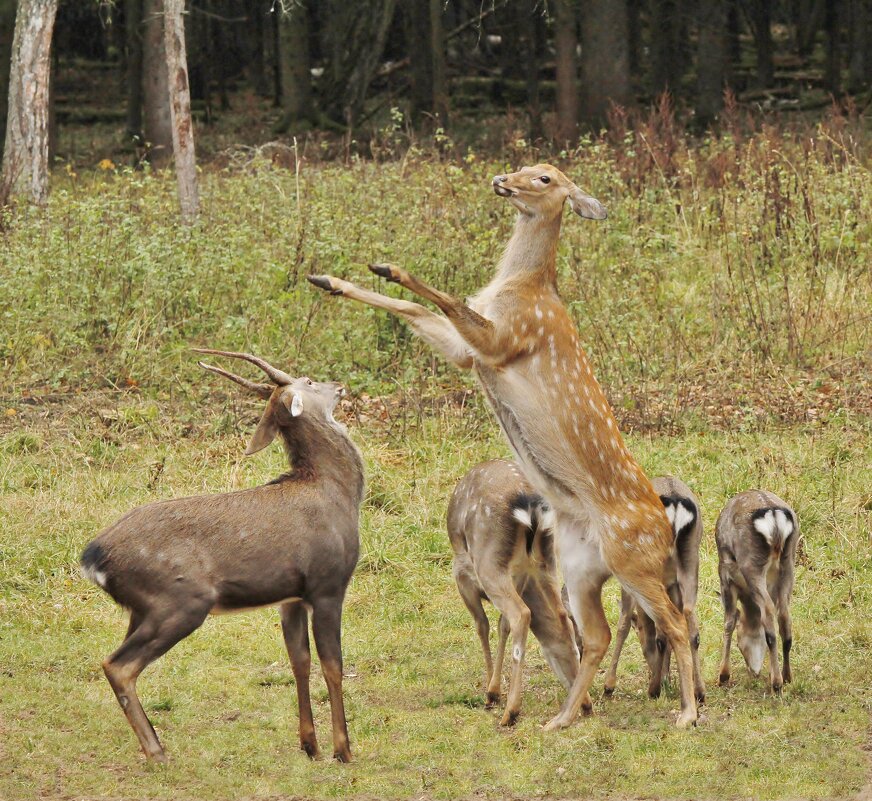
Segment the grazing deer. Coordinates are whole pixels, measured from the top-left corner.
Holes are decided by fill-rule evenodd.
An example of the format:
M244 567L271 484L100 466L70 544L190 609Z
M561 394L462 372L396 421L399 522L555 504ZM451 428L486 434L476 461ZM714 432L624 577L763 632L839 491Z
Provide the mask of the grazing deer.
M721 594L725 615L723 647L719 678L719 685L727 684L730 678L730 652L732 635L738 621L738 644L748 668L755 677L759 675L767 650L769 654L770 685L774 693L780 693L783 682L790 682L792 678L789 656L792 644L792 624L789 607L794 581L794 565L799 536L799 526L795 513L782 499L770 492L759 490L750 490L736 495L726 504L716 523L716 540L718 552ZM776 615L782 641L783 657L783 670L779 668L775 629ZM736 602L741 601L741 612Z
M528 630L532 630L542 647L545 658L568 691L578 671L579 655L574 641L572 625L561 601L550 521L550 511L541 496L536 495L514 462L497 459L474 466L457 484L448 507L447 528L454 555L453 574L460 594L474 620L484 655L486 670L485 682L488 707L499 702L503 659L508 633L512 633L513 661L507 702L500 725L513 725L520 712L523 666ZM489 643L489 623L482 604L482 600L490 600L500 613L499 641L494 664Z
M705 702L705 687L699 660L699 627L695 612L698 589L699 551L703 530L698 500L688 486L678 478L669 476L652 478L652 485L660 497L671 525L674 539L667 579L667 591L675 606L683 612L686 620L692 649L694 688L697 702ZM616 673L622 649L631 625L635 621L645 659L649 668L649 696L657 698L669 674L670 649L665 639L657 633L654 622L636 602L631 594L622 589L620 618L611 663L604 682L605 694L612 695L616 684Z
M197 349L197 352L247 360L263 369L273 384L256 383L201 362L201 367L238 383L268 402L245 453L256 454L280 434L293 469L266 485L231 493L175 499L137 507L105 530L86 547L81 558L82 572L130 612L129 628L122 645L103 662L103 670L148 759L166 761L165 752L136 694L136 680L144 668L201 626L207 616L277 604L297 689L301 748L312 758L318 755L309 691L310 662L308 611L312 613L313 632L331 704L334 756L342 762L351 759L342 692L341 617L344 596L359 555L358 518L364 483L362 459L343 426L334 420L333 411L344 390L339 383L320 383L292 377L249 354Z
M692 674L692 660L686 622L667 594L663 575L673 544L672 530L659 498L644 473L625 446L610 407L580 343L575 326L557 291L556 253L565 201L578 216L604 220L607 211L553 166L539 165L493 178L493 190L519 210L515 227L493 280L467 304L424 283L396 265L372 265L373 272L434 303L445 317L410 302L390 298L329 276L308 276L317 287L391 312L408 321L414 331L457 366L473 369L526 477L554 511L558 554L573 614L581 628L585 645L577 677L559 713L545 727L551 729L568 726L590 701L588 690L612 637L601 603L601 586L613 573L663 632L675 652L681 682L681 709L676 724L688 727L697 721Z

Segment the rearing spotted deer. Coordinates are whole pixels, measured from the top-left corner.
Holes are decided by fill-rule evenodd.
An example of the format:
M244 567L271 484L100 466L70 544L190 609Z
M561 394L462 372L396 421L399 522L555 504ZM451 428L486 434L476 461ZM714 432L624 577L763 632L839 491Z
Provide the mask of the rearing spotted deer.
M474 370L526 477L554 510L558 552L573 614L581 628L585 644L579 671L562 709L545 728L567 727L590 700L589 689L612 636L600 601L602 585L613 573L656 623L673 648L680 674L681 708L676 724L684 728L696 722L692 660L686 621L668 597L663 572L672 546L672 530L656 491L623 442L609 404L593 373L571 318L557 291L556 253L565 202L581 217L604 220L606 209L553 166L539 165L493 178L493 190L519 210L515 228L493 280L467 304L418 280L401 267L373 264L371 270L437 305L444 318L414 303L393 299L329 276L309 276L317 287L387 310L408 321L414 331L456 365Z

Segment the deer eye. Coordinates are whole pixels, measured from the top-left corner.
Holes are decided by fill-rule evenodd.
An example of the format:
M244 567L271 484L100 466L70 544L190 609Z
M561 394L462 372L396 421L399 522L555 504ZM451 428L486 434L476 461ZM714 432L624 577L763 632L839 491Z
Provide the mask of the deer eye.
M307 383L310 387L311 386L313 385L313 381L311 379L307 379Z
M540 181L544 184L549 184L551 180L549 176L545 175L539 178Z

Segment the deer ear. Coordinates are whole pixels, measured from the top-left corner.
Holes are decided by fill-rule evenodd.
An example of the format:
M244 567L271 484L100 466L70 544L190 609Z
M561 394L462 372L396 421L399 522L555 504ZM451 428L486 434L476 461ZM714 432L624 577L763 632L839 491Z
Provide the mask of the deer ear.
M251 455L258 452L268 446L273 440L278 432L278 427L274 420L272 406L270 403L264 413L245 451L245 455Z
M297 392L291 392L292 398L290 405L287 401L287 396L282 397L283 402L292 417L296 417L301 415L303 411L303 402L302 395Z
M581 191L579 188L574 185L568 197L573 212L583 218L598 220L604 220L607 216L607 210L599 201Z

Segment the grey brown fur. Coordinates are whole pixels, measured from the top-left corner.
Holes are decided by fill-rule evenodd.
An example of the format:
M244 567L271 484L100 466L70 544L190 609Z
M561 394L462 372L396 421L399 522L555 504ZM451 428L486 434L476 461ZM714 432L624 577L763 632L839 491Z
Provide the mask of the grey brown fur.
M719 682L726 685L730 678L730 651L732 634L738 622L739 648L752 675L759 675L767 650L769 655L770 683L773 692L780 693L783 683L792 681L790 654L792 643L792 624L789 607L793 587L796 552L800 534L797 517L788 504L770 491L750 490L736 495L728 502L717 520L716 529L721 593L725 614L724 637ZM783 666L779 665L775 628L776 618L782 641Z
M475 622L486 665L485 681L488 707L499 701L504 652L509 631L512 635L512 668L507 703L501 721L503 725L513 725L520 711L522 674L528 629L532 630L541 645L546 659L567 690L577 675L579 659L572 632L572 625L560 599L549 510L541 496L537 495L513 462L498 459L474 466L457 484L448 508L447 527L454 555L453 574L461 596ZM492 659L489 641L489 624L482 603L489 599L501 613L496 661Z
M673 528L674 542L671 557L667 564L667 591L672 601L685 617L692 650L695 699L701 704L705 698L705 685L702 675L699 654L700 635L695 609L698 593L699 567L699 553L703 530L699 502L692 490L681 480L672 476L652 478L652 484L664 505ZM617 669L622 649L631 625L635 623L649 671L649 696L658 697L669 674L670 648L662 635L658 635L654 622L626 591L622 590L620 615L616 640L611 663L606 676L604 688L606 694L611 695L615 690Z
M351 758L342 696L341 617L344 594L359 557L358 516L363 490L363 467L358 451L331 413L344 391L337 383L315 383L306 378L295 379L246 354L204 351L252 361L266 371L275 384L257 384L214 367L202 366L239 383L268 401L246 453L255 453L280 435L292 466L291 472L266 485L237 492L157 502L134 509L104 531L85 548L81 561L83 574L103 588L113 599L131 612L128 632L121 646L103 662L104 671L148 759L163 761L166 755L137 697L135 683L143 669L202 624L208 615L278 604L298 693L301 747L312 757L318 754L309 693L310 656L307 613L312 612L314 636L331 703L334 755L343 762Z

